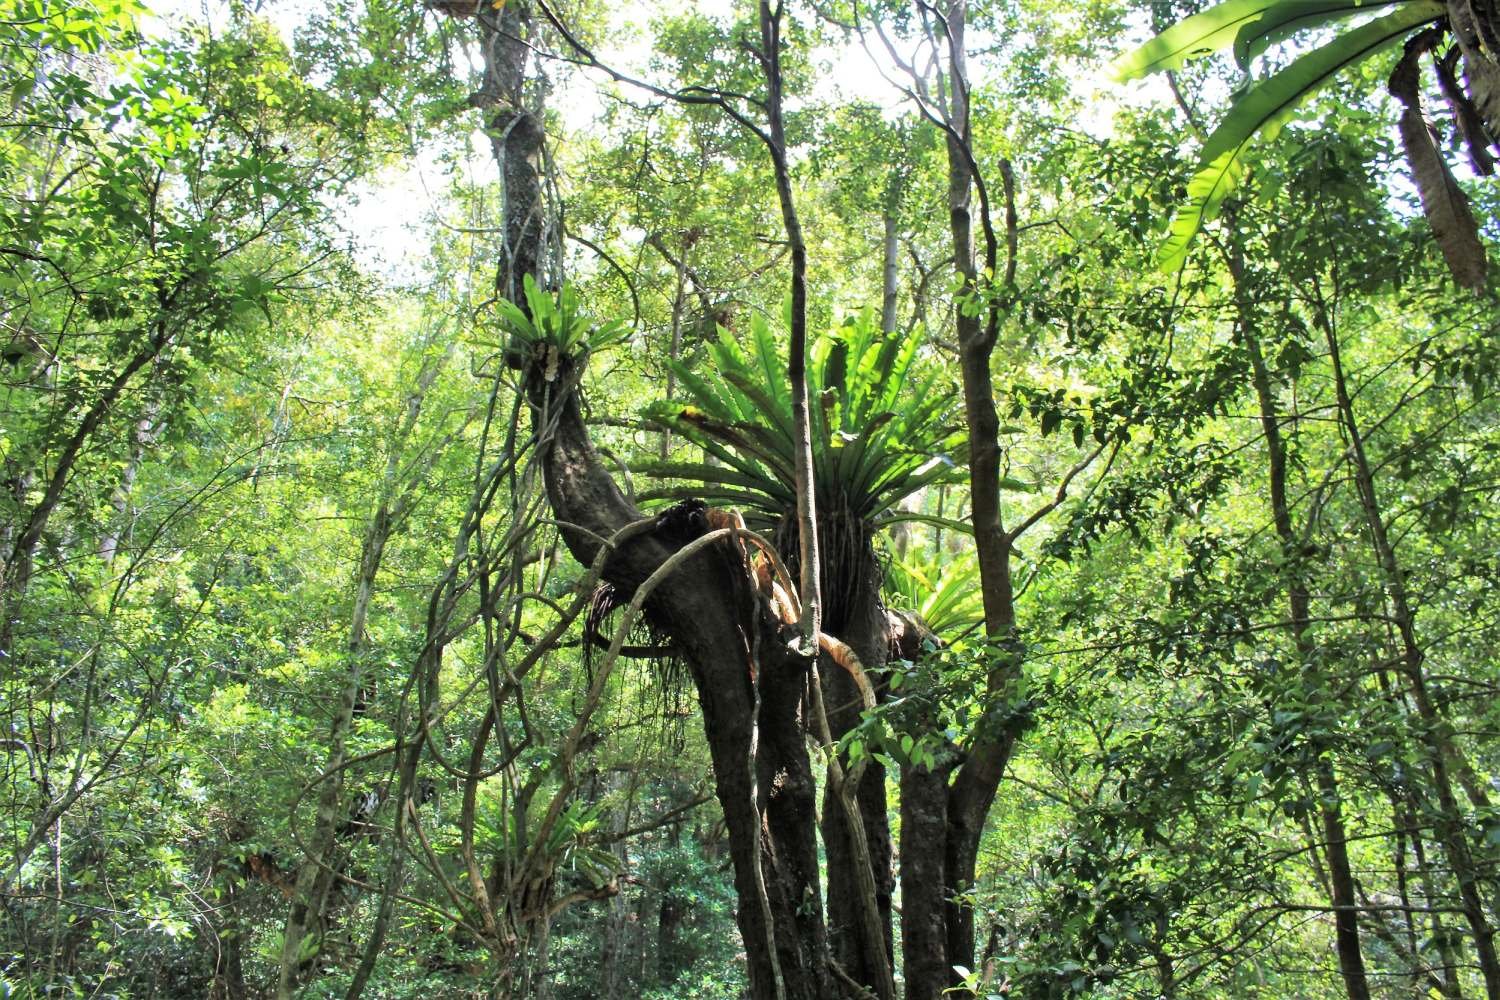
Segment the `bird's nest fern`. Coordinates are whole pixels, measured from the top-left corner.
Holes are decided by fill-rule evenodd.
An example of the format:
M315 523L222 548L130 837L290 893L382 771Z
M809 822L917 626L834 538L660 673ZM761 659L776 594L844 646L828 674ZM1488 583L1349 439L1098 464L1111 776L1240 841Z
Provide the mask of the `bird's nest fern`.
M815 338L808 367L813 471L822 541L825 588L847 589L866 558L872 534L886 523L925 518L899 509L899 503L925 487L957 478L965 439L953 415L954 394L935 373L922 371L919 361L920 334L884 334L866 312ZM743 339L723 329L709 347L708 363L672 365L687 399L653 404L647 417L703 449L703 461L654 461L641 471L670 483L644 493L642 499L699 497L714 505L740 509L751 526L785 535L795 530L794 422L784 353L767 321L756 316ZM779 538L777 548L794 561L796 548Z
M523 290L527 311L512 301L501 299L496 304L502 327L512 338L512 350L519 345L529 361L539 367L545 381L556 381L563 360L574 360L622 341L629 335L629 325L620 321L599 322L583 309L576 291L571 284L565 282L555 295L539 288L530 274L523 278Z

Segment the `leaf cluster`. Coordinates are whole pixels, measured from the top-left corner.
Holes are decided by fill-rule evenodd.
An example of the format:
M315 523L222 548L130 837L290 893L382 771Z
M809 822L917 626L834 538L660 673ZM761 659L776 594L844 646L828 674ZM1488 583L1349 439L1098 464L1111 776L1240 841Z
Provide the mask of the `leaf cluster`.
M951 419L951 394L942 390L938 376L919 371L920 333L883 335L870 313L860 313L814 340L808 374L812 400L809 416L813 450L813 472L820 508L873 526L909 496L930 485L953 479L963 450L963 438ZM747 345L721 327L717 341L709 345L710 363L696 371L679 362L672 365L690 400L687 405L669 401L651 406L647 417L702 448L710 462L657 462L646 467L649 474L687 480L693 485L656 490L656 497L700 496L711 502L747 507L747 518L774 524L795 507L794 425L782 351L765 318L752 317Z
M524 342L535 352L539 348L552 351L550 364L555 366L556 358L596 352L623 340L629 335L629 327L622 321L611 321L600 324L584 310L575 288L566 282L555 296L540 289L530 274L524 276L523 290L527 308L523 309L515 303L501 298L496 304L504 331Z

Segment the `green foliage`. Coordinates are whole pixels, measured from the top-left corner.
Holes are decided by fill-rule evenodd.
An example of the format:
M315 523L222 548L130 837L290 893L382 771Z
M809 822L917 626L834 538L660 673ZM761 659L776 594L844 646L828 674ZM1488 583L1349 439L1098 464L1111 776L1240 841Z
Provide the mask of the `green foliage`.
M861 313L813 340L808 372L814 483L821 516L839 516L864 524L889 523L905 516L894 509L901 501L928 486L953 479L963 439L951 422L952 397L942 390L939 376L921 373L918 333L883 337L870 313ZM650 475L690 480L694 485L659 489L652 496L698 496L720 505L745 507L748 519L773 526L795 508L794 439L791 400L784 376L783 354L767 322L757 315L750 320L748 345L723 328L709 348L710 365L696 370L680 362L673 367L691 403L657 403L647 412L655 422L685 436L720 464L683 462L651 463L645 469Z
M18 48L39 45L55 50L92 53L104 50L135 29L137 18L147 11L138 0L74 0L62 3L53 3L46 0L5 0L0 5L0 23L17 33L5 46ZM13 99L29 96L35 78L15 81L12 93Z
M1039 698L1017 668L1022 659L1022 648L1013 640L990 640L982 634L970 634L936 647L930 644L915 661L898 661L888 666L889 695L872 711L842 741L854 760L871 754L893 768L911 766L943 771L959 763L962 746L1003 734L1017 735L1032 726ZM1008 675L1017 678L1002 691L988 695L990 676Z
M577 629L543 646L581 573L547 526L522 394L461 329L493 292L497 192L489 165L469 172L472 22L385 0L320 6L291 40L240 2L213 29L176 20L143 37L128 0L0 0L0 118L0 567L8 575L19 531L51 501L25 589L0 578L0 833L5 845L0 996L269 996L319 790L336 781L333 901L326 927L296 935L308 997L344 997L395 887L366 998L478 997L500 988L558 997L738 998L748 989L729 854L693 696L620 661L593 719L579 720L587 674ZM1402 195L1384 189L1393 147L1375 104L1329 89L1295 143L1258 144L1373 25L1432 14L1430 2L1229 2L1171 30L1130 71L1172 69L1210 48L1233 48L1243 65L1297 32L1357 27L1247 91L1214 140L1239 194L1221 239L1243 266L1231 275L1212 258L1165 289L1148 265L1183 167L1181 129L1158 107L1124 111L1107 143L1079 129L1071 69L1128 16L1121 4L1018 2L970 9L991 53L972 62L976 163L1010 157L1017 181L1017 287L992 360L1001 427L1002 520L1013 529L1056 496L1058 507L1014 541L1015 635L983 639L961 462L952 295L943 133L866 102L808 98L789 126L819 311L878 297L885 218L897 235L896 323L892 337L861 315L817 337L811 362L817 485L830 524L823 566L883 574L885 606L918 613L947 639L870 673L883 698L844 745L881 761L899 850L902 783L916 767L951 774L976 736L1014 738L970 890L986 960L964 978L988 996L1264 998L1337 996L1322 810L1339 805L1361 890L1384 909L1359 915L1370 980L1393 997L1452 967L1452 993L1483 995L1445 828L1464 834L1485 900L1500 891L1500 826L1489 778L1500 766L1499 356L1493 303L1453 297L1422 252ZM540 363L583 360L588 432L611 463L676 481L653 495L704 495L772 526L794 505L785 363L773 313L784 253L759 142L713 109L611 102L584 136L566 114L548 116L573 232L610 253L619 269L565 260L577 283L502 308L498 328ZM342 250L345 197L414 142L439 221L422 274L395 288ZM755 91L760 77L737 26L671 10L652 31L653 71ZM1369 497L1389 527L1432 711L1418 713L1384 566L1370 547ZM1375 482L1357 485L1328 351L1337 339ZM1295 542L1283 545L1267 501L1267 426L1280 430ZM482 942L476 873L507 931L547 912L547 932L506 953ZM368 530L388 526L358 650L349 636ZM811 18L794 32L793 90L817 81ZM422 754L410 805L393 797L395 747ZM1433 736L1461 779L1448 810L1434 780ZM1307 645L1287 625L1292 585L1311 595ZM329 732L353 678L358 708L346 734ZM1273 419L1259 414L1252 346L1263 364ZM920 32L919 12L889 4L888 27ZM1057 493L1062 476L1099 443L1102 458ZM642 318L628 351L617 322L635 304ZM899 517L914 522L872 548L872 530ZM557 750L583 720L576 757ZM529 855L536 879L506 883ZM347 766L324 775L337 738ZM1495 219L1495 191L1474 198Z
M524 294L528 308L525 312L516 304L504 299L496 301L503 329L524 343L538 356L546 355L550 360L548 379L554 378L557 358L577 358L621 342L630 334L628 325L621 321L611 321L601 324L583 310L575 287L565 282L555 296L540 289L530 274L524 276Z
M1160 267L1170 272L1182 267L1192 242L1205 223L1213 219L1244 174L1246 157L1257 135L1263 142L1271 140L1308 96L1326 87L1340 71L1371 58L1422 25L1444 16L1444 6L1434 0L1401 3L1395 11L1343 33L1237 94L1224 118L1206 140L1195 172L1187 187L1187 203L1177 212L1160 253ZM1117 62L1116 74L1124 79L1177 68L1187 59L1202 56L1232 44L1243 65L1270 45L1294 33L1391 3L1307 3L1299 0L1232 0L1181 22Z
M971 629L984 620L977 561L970 553L945 558L912 550L887 562L883 585L885 599L889 606L913 611L934 632L945 637Z

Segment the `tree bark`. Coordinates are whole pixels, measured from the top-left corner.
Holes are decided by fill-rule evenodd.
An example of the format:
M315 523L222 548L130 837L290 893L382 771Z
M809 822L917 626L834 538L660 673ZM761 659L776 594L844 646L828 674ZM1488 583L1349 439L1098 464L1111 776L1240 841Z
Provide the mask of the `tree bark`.
M896 332L898 322L899 266L898 222L896 213L899 207L901 186L898 178L893 178L889 186L886 203L883 213L881 323L882 332L888 337Z
M476 18L480 28L480 47L484 57L484 76L480 90L471 97L471 103L489 114L484 128L500 171L503 244L496 279L496 293L527 310L522 285L529 274L539 287L549 287L543 272L548 253L556 238L544 195L543 149L545 136L539 108L529 106L526 94L526 73L532 33L530 6L522 0L516 0L495 10L481 9Z
M752 997L812 998L830 995L831 985L816 858L814 788L799 715L808 662L793 652L777 628L754 603L737 554L724 545L692 556L679 573L663 581L646 605L653 622L671 636L688 665L698 689L718 797L725 816L739 904L737 919L745 944ZM614 485L592 446L581 416L573 367L566 363L555 382L545 383L533 372L531 391L548 496L568 548L581 563L591 563L604 539L641 516ZM689 537L664 523L658 531L624 545L607 560L604 577L623 593L631 593ZM763 701L756 719L756 686L751 677L753 654Z
M848 822L830 783L824 790L822 833L828 873L828 934L832 956L853 979L879 992L877 985L894 965L892 936L893 850L888 811L885 769L872 759L860 776L854 794L861 818L868 860L857 857L852 847ZM869 541L863 537L854 542L862 553L850 569L854 575L847 591L828 601L828 630L853 648L880 696L885 687L876 681L889 653L890 629L879 598L879 567ZM820 670L830 731L836 742L859 724L863 707L859 691L851 676L824 656ZM867 863L872 876L882 943L878 956L870 955L864 921L865 906L860 887L863 881L856 867ZM849 765L846 757L841 761L847 773ZM830 589L841 585L829 580Z
M1497 8L1491 3L1480 4L1473 0L1446 0L1449 22L1462 52L1469 95L1482 118L1493 145L1500 150L1500 36L1500 26L1497 22Z
M975 256L972 196L980 181L972 158L970 108L965 60L966 0L949 0L943 11L940 41L948 51L947 104L943 109L949 174L948 205L955 266L960 282L959 295L969 306L955 311L969 448L971 515L980 575L986 637L1012 655L999 658L986 683L986 697L993 705L1001 702L1019 670L1014 589L1009 565L1014 539L1005 529L1001 518L999 422L990 365L1001 308L982 281ZM906 954L908 997L936 997L959 981L954 966L974 966L974 916L967 894L975 879L979 844L987 816L1012 751L1015 735L1013 727L990 725L975 733L946 793L946 821L939 837L921 840L903 824L902 860L925 851L940 851L943 859L941 890L943 915L914 914L908 919L924 928L942 924L945 942L942 964L910 942ZM903 776L903 787L927 794L917 807L924 815L937 807L927 782L938 776L917 773ZM996 276L998 250L987 220L981 216L985 239L985 273ZM1014 215L1008 204L1007 235L1013 245ZM1002 281L1011 284L1014 252ZM1002 172L1009 185L1008 167L1002 164ZM903 900L908 882L903 874Z
M841 789L840 763L831 763L824 814L824 844L828 859L830 881L829 912L834 921L834 954L844 972L883 1000L889 1000L894 993L893 966L890 956L890 841L882 773L867 768L855 789ZM815 492L807 372L807 252L792 188L783 118L783 80L780 55L783 6L761 0L758 7L761 38L760 57L767 85L765 142L769 151L791 260L789 378L793 417L801 640L803 652L816 658L825 609L820 542L819 500ZM838 720L824 719L834 740L854 726L862 706L852 680L839 669L818 672L814 684L822 684L836 704ZM860 601L855 605L878 630L877 642L863 628L858 653L865 664L884 663L884 618L879 609L878 579L859 566ZM799 730L784 727L797 722L794 706L787 705L779 721L772 715L768 733L778 740L803 739ZM809 771L804 789L800 773L794 786L800 807L804 792L811 818L815 784ZM847 799L830 808L841 794L855 798L850 811L858 814L863 829L851 828ZM804 881L816 885L816 853L801 861L809 867ZM867 539L859 537L860 562L871 556ZM813 698L812 711L821 711L827 699ZM863 660L866 652L879 660ZM872 887L876 898L866 898Z

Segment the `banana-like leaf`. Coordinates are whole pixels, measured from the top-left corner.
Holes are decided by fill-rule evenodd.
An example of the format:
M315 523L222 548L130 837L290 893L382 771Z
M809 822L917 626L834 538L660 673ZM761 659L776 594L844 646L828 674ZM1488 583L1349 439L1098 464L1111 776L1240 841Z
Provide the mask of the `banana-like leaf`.
M764 317L757 314L751 318L750 328L754 352L751 360L755 362L760 373L760 382L775 401L775 409L790 414L791 410L790 390L774 335ZM729 339L728 331L723 331L722 337Z
M664 428L678 432L718 462L718 466L705 463L664 463L651 463L643 471L654 476L689 479L706 484L732 481L777 503L795 496L785 484L791 481L790 467L777 461L768 461L764 451L742 436L736 428L742 426L708 421L692 407L669 403L656 403L646 410L647 419ZM758 506L767 505L764 499Z
M624 321L614 320L592 329L586 335L589 351L596 352L628 339L630 333L630 325Z
M1308 31L1367 12L1390 7L1409 0L1282 0L1276 6L1244 25L1236 35L1233 45L1234 56L1242 70L1248 71L1251 63L1272 46L1301 32Z
M1121 82L1179 68L1191 59L1204 57L1238 42L1244 32L1257 33L1257 27L1305 11L1351 8L1359 7L1359 0L1228 0L1174 24L1138 48L1118 57L1111 67L1113 77Z
M1414 28L1443 16L1444 6L1434 0L1412 0L1388 15L1349 30L1331 42L1303 56L1241 95L1205 143L1197 171L1188 186L1188 202L1175 216L1158 262L1164 272L1180 269L1192 241L1205 223L1212 218L1244 172L1243 156L1256 136L1271 140L1305 98L1326 84L1337 72L1367 58L1407 35Z
M742 410L724 398L719 386L710 382L684 365L674 369L688 396L696 407L723 423L733 423L742 418L743 414ZM669 410L673 404L668 404Z
M616 320L597 325L583 309L575 289L566 282L555 295L540 288L530 274L523 277L523 294L530 316L514 302L502 299L495 302L501 325L510 333L529 344L544 344L556 349L557 355L564 356L601 350L625 340L629 333L629 325Z
M529 273L523 276L523 293L532 316L533 324L540 334L556 347L563 347L554 338L556 323L556 308L552 296L542 291Z
M757 416L775 426L776 430L790 442L793 434L793 418L789 406L783 412L779 400L775 398L743 371L728 367L720 372L721 377L742 394L753 406L744 408L740 415L746 419Z
M734 424L716 419L693 407L683 407L677 412L673 425L685 434L693 436L695 431L707 437L719 441L756 460L769 463L774 462L775 457L759 447Z
M733 425L734 429L751 440L760 451L766 464L774 470L792 477L795 467L795 459L789 448L790 437L781 434L775 429L746 420Z
M758 491L717 488L710 483L655 487L641 492L637 497L643 502L691 499L711 501L717 506L737 509L743 512L746 522L757 530L774 528L780 515L768 512L766 495Z
M876 505L876 510L892 506L902 498L928 486L940 483L960 481L960 470L957 464L946 456L938 456L913 467L908 467L880 478L867 492L882 501Z

